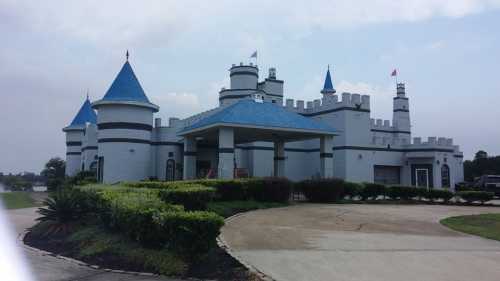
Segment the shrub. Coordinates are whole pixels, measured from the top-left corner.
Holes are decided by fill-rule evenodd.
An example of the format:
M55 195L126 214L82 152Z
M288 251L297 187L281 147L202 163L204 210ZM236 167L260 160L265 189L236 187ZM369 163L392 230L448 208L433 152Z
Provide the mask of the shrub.
M468 203L470 204L476 201L480 201L482 205L484 202L492 200L494 196L494 192L476 191L462 191L457 193L457 195Z
M384 185L375 183L364 183L363 186L362 193L361 191L361 196L363 200L371 199L375 200L378 196L385 196L386 192L386 188Z
M343 185L344 189L344 192L343 197L347 196L348 197L351 199L352 199L357 196L360 196L362 191L363 187L362 185L358 183L350 182L345 181Z
M416 195L420 201L421 200L424 198L427 198L428 189L424 187L418 187L414 188L416 189Z
M220 233L220 229L224 223L223 218L213 212L196 211L194 212L164 212L157 214L154 218L155 222L159 227L158 231L164 235L167 248L172 250L188 258L197 258L201 254L207 253L210 249L216 245L216 238Z
M224 181L207 181L200 184L216 188L217 192L217 199L223 201L249 200L249 196L247 192L247 185L245 185L243 180L226 180Z
M443 200L445 203L449 201L455 195L451 191L443 189L429 189L427 193L427 198L431 201L435 201L433 200L439 199Z
M266 202L280 202L284 203L288 202L291 194L292 188L292 183L288 180L284 178L268 177L269 178L256 179L252 179L244 181L243 185L248 187L246 188L248 197L253 199L257 201Z
M404 186L391 186L386 188L386 195L392 199L410 200L419 195L419 191L418 189L414 187Z
M322 203L327 203L339 201L343 198L344 190L344 182L342 179L332 178L327 179L320 179L306 180L302 181L297 184L300 189L304 194L307 199L311 202Z
M210 187L196 186L185 188L168 189L160 190L159 195L162 200L167 203L183 205L186 210L205 210L208 203L211 202L215 195L215 189Z

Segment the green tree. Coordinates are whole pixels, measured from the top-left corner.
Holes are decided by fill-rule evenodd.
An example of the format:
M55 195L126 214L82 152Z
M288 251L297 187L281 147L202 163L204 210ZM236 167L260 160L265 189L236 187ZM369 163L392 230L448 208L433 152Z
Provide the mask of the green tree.
M481 150L475 154L474 160L468 160L464 161L464 177L466 181L473 181L475 177L478 177L482 175L491 175L500 174L500 156L488 157L488 155L485 151Z
M47 183L47 187L49 191L53 191L59 188L64 184L65 176L65 161L58 157L56 157L51 159L45 164L45 168L42 170L41 175L45 177Z

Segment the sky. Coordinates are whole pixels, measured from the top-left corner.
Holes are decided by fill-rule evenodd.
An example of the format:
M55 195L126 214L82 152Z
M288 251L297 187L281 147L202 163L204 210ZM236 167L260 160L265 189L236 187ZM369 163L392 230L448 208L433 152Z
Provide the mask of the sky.
M500 101L500 32L500 0L371 0L245 1L168 1L50 1L0 0L0 172L41 171L45 162L53 156L65 157L65 137L61 129L69 124L83 102L88 91L92 100L101 99L125 61L125 51L129 50L131 63L148 97L161 108L157 117L185 117L217 106L219 88L229 86L228 70L233 63L250 62L249 56L256 50L262 78L270 67L277 67L277 78L285 81L285 97L306 100L319 98L327 66L331 68L335 87L338 92L348 91L371 95L371 118L392 119L392 98L395 94L394 79L389 76L394 68L398 68L400 81L405 82L410 104L413 137L439 136L452 137L469 160L480 148L492 155L500 155Z

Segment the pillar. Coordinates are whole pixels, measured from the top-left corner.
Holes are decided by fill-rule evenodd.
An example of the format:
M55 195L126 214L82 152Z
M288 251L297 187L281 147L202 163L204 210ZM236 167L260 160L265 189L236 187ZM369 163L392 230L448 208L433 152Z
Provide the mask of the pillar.
M320 139L320 169L321 177L324 178L329 178L333 177L333 142L333 137L331 136L322 136Z
M197 155L196 139L193 137L185 137L184 142L183 176L184 181L185 180L194 179L196 178L196 153Z
M285 175L285 149L284 151L285 143L282 141L275 141L274 144L274 176L277 177L284 177Z
M219 142L218 155L219 160L218 165L218 178L225 179L234 179L234 132L233 128L222 127L219 129L219 133L218 142Z

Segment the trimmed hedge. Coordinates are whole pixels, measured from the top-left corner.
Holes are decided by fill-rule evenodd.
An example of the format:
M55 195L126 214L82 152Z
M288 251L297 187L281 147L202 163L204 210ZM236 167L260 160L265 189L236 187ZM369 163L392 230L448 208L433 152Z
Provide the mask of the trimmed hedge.
M388 197L394 200L399 199L406 200L410 200L419 195L419 191L415 187L401 186L389 186L391 187L387 187L386 194Z
M351 199L356 198L354 197L360 196L363 188L363 185L358 183L353 182L349 182L345 181L344 184L344 192L343 197L348 197Z
M373 200L377 199L378 196L385 196L386 194L386 188L384 185L375 183L363 183L363 188L360 194L363 200L371 199Z
M268 177L269 178L255 179L250 179L245 182L247 187L247 191L248 197L261 202L276 202L285 203L289 201L292 190L292 183L288 179L284 178Z
M430 201L432 202L432 201L440 199L444 201L446 203L454 196L453 192L443 189L428 189L425 197Z
M164 189L159 191L159 196L164 202L174 204L178 204L183 205L185 209L189 211L194 210L205 210L208 203L212 201L215 195L216 190L210 187L196 186L185 188Z
M298 183L297 182L297 186L303 193L308 200L308 201L318 203L327 203L336 202L343 199L344 193L344 182L342 179L332 178L326 179L317 179L305 180Z
M480 201L482 205L484 202L492 200L494 197L494 193L492 192L478 191L460 191L462 192L457 192L457 195L468 203L470 204L476 201Z

